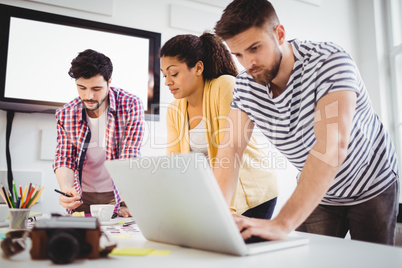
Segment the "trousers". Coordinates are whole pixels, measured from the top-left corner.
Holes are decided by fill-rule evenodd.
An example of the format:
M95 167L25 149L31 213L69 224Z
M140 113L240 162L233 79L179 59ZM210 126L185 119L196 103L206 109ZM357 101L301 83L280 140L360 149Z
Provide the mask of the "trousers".
M349 230L351 239L382 244L391 245L395 245L396 229L396 223L399 207L399 184L397 180L383 192L377 196L367 201L357 205L345 206L319 205L304 222L296 230L298 231L344 238Z

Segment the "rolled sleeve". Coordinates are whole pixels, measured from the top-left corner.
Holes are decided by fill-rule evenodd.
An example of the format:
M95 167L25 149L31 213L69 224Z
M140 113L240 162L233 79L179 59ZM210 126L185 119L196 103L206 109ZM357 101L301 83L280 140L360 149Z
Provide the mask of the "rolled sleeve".
M144 111L143 106L139 98L135 98L129 110L128 114L128 118L125 129L123 135L122 145L120 155L120 159L134 158L140 156L140 150L143 138L144 132Z
M76 169L76 164L74 160L75 159L74 154L75 148L69 139L66 131L59 119L57 122L57 143L55 157L53 165L53 171L60 167L67 167L74 170Z

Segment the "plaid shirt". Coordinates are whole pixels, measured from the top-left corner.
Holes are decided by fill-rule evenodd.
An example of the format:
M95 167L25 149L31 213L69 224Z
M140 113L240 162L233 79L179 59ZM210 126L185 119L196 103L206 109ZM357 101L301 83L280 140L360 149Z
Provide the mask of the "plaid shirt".
M144 125L144 112L141 100L136 96L121 89L110 87L109 92L109 107L107 117L106 144L106 160L134 158L140 156L140 148L143 137ZM57 144L55 157L53 167L54 171L60 167L66 167L74 170L74 187L79 194L82 195L81 183L83 166L85 165L85 158L88 145L90 141L91 134L89 126L86 120L86 114L81 99L78 97L72 101L56 111L57 127ZM113 183L116 203L114 212L119 212L121 199L118 190Z

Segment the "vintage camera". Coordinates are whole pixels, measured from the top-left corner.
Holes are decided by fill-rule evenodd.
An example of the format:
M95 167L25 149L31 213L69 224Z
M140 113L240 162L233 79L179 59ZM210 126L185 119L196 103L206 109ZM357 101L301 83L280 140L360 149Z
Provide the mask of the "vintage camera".
M97 259L100 255L100 240L102 232L101 231L99 221L93 217L81 217L59 216L38 221L32 229L31 234L32 246L30 252L32 259L50 259L57 264L65 264L73 262L77 258Z

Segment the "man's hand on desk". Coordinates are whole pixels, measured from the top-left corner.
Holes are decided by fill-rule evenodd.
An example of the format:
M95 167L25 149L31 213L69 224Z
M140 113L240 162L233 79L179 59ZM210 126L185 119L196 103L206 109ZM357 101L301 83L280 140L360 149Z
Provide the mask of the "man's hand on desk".
M121 207L120 208L120 212L119 210L118 216L126 218L128 217L132 217L132 216L128 208L124 206L123 206Z
M246 240L252 237L258 237L262 238L266 240L281 240L287 237L288 233L283 226L277 224L275 220L269 220L253 218L237 215L233 215L236 223L241 233L244 240Z
M71 188L67 190L66 189L65 193L73 197L69 197L62 195L59 196L59 201L60 205L67 209L74 209L81 205L82 203L81 196L76 192L74 188Z

